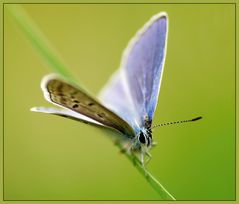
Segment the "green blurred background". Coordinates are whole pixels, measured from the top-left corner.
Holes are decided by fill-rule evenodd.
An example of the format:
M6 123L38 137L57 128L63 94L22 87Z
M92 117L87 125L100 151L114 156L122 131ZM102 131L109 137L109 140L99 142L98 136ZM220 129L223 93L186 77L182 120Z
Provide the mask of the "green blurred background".
M203 116L203 120L196 123L164 127L154 131L154 137L158 144L151 152L153 157L147 167L177 200L235 200L235 56L235 17L234 5L217 4L183 5L175 4L127 5L47 4L40 5L23 5L25 9L70 67L71 71L87 89L96 95L112 73L118 68L122 52L133 35L151 16L161 11L166 11L170 18L168 45L164 76L154 123L158 123L183 119L189 119L196 116ZM39 86L41 78L51 70L43 62L26 37L14 22L9 13L5 10L4 32L5 124L5 160L4 170L5 200L156 200L160 198L133 166L104 133L90 126L55 116L33 113L28 110L34 106L53 106L45 101Z

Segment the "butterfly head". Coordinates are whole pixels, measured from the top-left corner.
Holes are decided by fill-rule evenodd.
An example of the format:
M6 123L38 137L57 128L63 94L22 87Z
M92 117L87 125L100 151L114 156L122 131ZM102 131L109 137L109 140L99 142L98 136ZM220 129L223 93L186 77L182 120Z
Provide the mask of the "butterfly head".
M142 128L137 136L138 141L140 144L141 148L146 147L147 149L151 147L152 143L152 133L151 129L147 128Z

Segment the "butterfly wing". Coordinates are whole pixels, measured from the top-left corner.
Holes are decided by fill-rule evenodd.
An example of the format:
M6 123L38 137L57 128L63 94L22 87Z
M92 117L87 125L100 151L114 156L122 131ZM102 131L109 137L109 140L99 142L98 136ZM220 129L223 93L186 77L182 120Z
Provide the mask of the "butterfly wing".
M125 84L123 80L124 78L122 75L122 73L120 69L119 71L115 73L107 84L105 88L103 88L103 89L99 95L99 98L104 105L108 108L112 110L116 113L131 125L136 133L136 135L139 130L139 126L137 123L137 117L138 117L137 113L134 109L134 107L133 103L130 99L129 93L126 92L127 89L124 86Z
M117 112L122 118L126 118L127 121L141 127L148 125L151 125L152 120L155 110L159 93L166 53L166 49L168 28L168 19L166 13L159 13L151 18L136 34L136 35L130 42L123 55L120 69L114 78L117 79L116 85L112 87L112 79L106 86L100 96L106 106ZM118 104L117 98L125 103ZM110 100L110 95L114 95L114 100ZM130 114L135 118L127 119ZM129 109L128 105L133 106ZM128 112L123 111L128 109ZM118 91L122 89L124 91Z
M46 113L60 116L68 118L74 120L82 122L87 124L91 124L99 126L104 126L104 125L90 118L76 112L70 110L64 109L49 108L43 107L35 107L31 108L31 111L36 112Z
M94 99L85 92L75 85L69 83L58 76L54 74L52 74L44 77L41 84L41 87L43 91L45 99L50 102L54 104L82 115L107 127L112 128L118 131L129 138L133 138L135 133L130 125L114 113L102 105L96 100ZM89 121L81 117L82 120Z

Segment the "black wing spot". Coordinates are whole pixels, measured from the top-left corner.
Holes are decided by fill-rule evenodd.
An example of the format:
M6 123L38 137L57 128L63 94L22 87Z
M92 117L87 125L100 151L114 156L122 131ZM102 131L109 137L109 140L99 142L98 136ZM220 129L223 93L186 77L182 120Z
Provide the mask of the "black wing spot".
M81 103L77 100L72 101L74 102L77 103Z
M95 104L91 102L92 103L88 103L88 106L93 106Z
M74 107L74 109L79 107L79 105L78 104L74 104L72 107L73 109Z
M101 114L97 113L97 116L101 118L105 117L106 116L105 113L99 113Z
M97 114L98 117L102 118L104 117L100 114Z

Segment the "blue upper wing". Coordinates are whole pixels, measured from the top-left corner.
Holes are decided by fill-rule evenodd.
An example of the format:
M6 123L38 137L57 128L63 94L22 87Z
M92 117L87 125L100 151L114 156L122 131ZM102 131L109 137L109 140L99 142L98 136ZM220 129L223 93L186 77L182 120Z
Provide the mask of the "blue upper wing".
M104 105L105 106L117 114L127 122L134 130L137 133L140 128L138 122L137 122L140 118L137 111L135 111L134 103L131 99L130 92L129 93L126 84L124 79L125 79L121 70L119 70L112 76L110 80L105 87L101 92L99 97L101 101Z
M167 36L168 30L168 19L166 13L159 13L151 18L150 21L145 24L143 28L139 30L134 38L130 42L128 46L124 52L120 69L103 91L101 95L102 102L124 119L135 129L150 125L151 125L152 120L155 110L159 93L166 53Z

